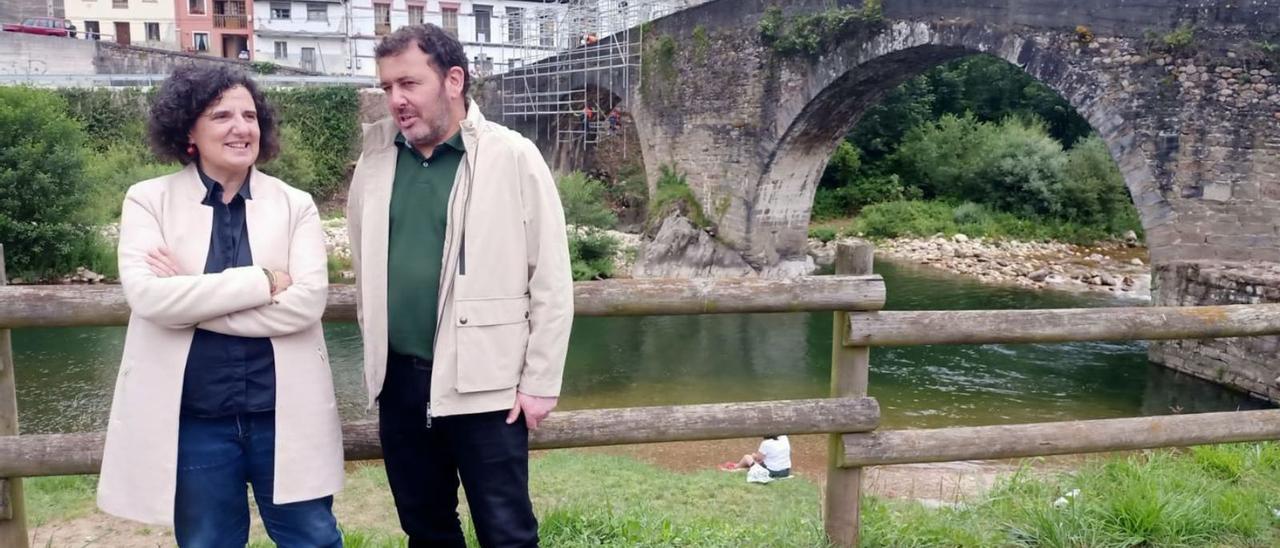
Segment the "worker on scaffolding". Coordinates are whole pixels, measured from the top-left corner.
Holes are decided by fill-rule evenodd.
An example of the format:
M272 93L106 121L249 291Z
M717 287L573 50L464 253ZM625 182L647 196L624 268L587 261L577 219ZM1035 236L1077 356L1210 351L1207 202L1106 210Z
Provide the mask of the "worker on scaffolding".
M614 136L618 134L621 124L621 111L619 105L614 105L608 114L607 118L608 124L608 132L610 136Z
M591 126L595 116L595 112L589 103L584 103L584 108L582 112L582 126L585 140L590 141Z

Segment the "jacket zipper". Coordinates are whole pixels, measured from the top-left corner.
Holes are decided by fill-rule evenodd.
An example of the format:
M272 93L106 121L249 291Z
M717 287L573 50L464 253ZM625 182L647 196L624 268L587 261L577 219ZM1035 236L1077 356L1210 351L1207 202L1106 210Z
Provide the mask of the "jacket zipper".
M459 275L465 275L465 234L467 211L470 201L470 194L474 176L473 162L468 158L464 158L463 164L466 169L466 199L463 204L462 219L462 232L459 240ZM432 425L431 406L431 385L428 381L427 402L424 407L425 415L425 427L429 429ZM435 336L438 341L439 333L443 318L438 316L436 321ZM441 295L441 302L445 301L454 290L454 284L450 283L449 288L445 295ZM474 152L478 161L479 140L478 135ZM453 199L449 203L450 214L453 209ZM454 199L458 198L455 190ZM468 155L473 153L468 151Z

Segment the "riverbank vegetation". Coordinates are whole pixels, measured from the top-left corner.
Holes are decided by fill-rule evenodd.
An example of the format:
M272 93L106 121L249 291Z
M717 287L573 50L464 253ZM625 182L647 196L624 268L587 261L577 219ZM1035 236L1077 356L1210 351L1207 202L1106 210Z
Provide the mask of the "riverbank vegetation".
M904 83L871 108L833 153L816 193L813 216L816 221L848 233L877 237L917 236L961 232L970 236L1062 240L1074 243L1089 243L1133 231L1140 236L1141 227L1120 173L1103 142L1065 100L1015 66L991 56L975 56L944 64Z

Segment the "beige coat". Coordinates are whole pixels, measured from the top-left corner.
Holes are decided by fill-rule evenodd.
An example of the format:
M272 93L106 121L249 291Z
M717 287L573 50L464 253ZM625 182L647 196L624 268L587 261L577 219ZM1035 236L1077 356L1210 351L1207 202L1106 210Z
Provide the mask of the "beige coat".
M433 417L511 409L517 390L535 396L558 396L573 314L573 293L563 212L555 182L535 145L515 132L484 119L473 101L460 128L466 152L450 195L441 280L430 397ZM395 122L389 118L365 127L363 152L353 177L347 212L353 258L357 275L357 307L364 343L365 380L371 408L382 387L388 353L387 278L389 210L397 157ZM460 248L465 248L465 275L459 267Z
M212 208L200 204L206 192L193 164L178 173L138 183L129 189L122 210L118 265L124 292L132 311L110 414L98 492L98 504L102 511L129 519L163 525L172 525L176 484L179 414L184 371L195 327L226 334L273 338L276 379L276 428L274 502L278 504L314 499L340 491L344 479L341 428L320 320L327 299L327 258L318 213L310 196L256 170L251 177L252 200L246 200L246 215L255 266L229 269L221 273L158 278L148 269L146 253L164 244L174 253L184 273L202 273L211 236ZM294 284L272 300L263 267L290 273Z

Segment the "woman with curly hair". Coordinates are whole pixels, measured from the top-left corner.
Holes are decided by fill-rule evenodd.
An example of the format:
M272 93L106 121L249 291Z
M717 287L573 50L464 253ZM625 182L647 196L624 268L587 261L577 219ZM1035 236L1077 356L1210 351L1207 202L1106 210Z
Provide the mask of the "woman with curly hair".
M317 210L309 195L255 169L278 152L274 114L251 78L231 68L180 67L163 83L152 106L148 128L155 153L185 165L180 172L132 185L124 201L118 253L121 283L132 311L112 405L98 490L98 505L108 513L143 522L173 526L179 546L245 546L250 518L246 486L250 484L267 532L280 547L342 546L332 509L332 496L344 482L341 430L321 324L327 293L327 257Z

